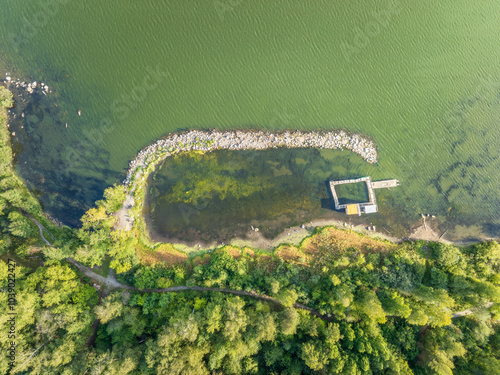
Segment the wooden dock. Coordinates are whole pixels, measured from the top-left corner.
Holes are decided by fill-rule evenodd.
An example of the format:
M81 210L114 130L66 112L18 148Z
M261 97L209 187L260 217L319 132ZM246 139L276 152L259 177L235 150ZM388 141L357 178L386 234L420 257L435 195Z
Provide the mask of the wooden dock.
M399 186L399 180L395 179L392 179L388 180L374 181L372 184L373 189L386 188L394 187Z

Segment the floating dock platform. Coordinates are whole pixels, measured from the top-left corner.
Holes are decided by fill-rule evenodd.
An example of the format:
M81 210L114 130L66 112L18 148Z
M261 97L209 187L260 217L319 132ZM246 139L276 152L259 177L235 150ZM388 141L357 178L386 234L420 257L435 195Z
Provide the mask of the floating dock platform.
M329 184L335 207L336 210L345 210L346 214L351 215L360 215L363 213L376 213L378 210L374 189L395 187L399 185L399 181L395 179L371 182L371 177L361 177L363 178L340 180L330 180ZM365 182L368 194L368 201L366 202L349 204L340 204L338 196L334 186L345 184L352 184L360 182Z

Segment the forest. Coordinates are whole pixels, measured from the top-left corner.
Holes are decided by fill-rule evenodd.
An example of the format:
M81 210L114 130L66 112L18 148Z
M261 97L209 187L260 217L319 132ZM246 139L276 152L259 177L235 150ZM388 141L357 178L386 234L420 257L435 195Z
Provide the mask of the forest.
M81 228L59 227L45 216L40 205L14 173L8 128L2 124L0 144L0 227L1 349L0 374L194 374L500 374L500 245L493 240L464 247L422 241L391 243L333 227L319 228L298 246L284 244L269 252L223 245L214 251L187 256L168 244L151 244L139 229L125 231L116 229L116 213L125 198L123 185L107 188L103 198L81 218ZM118 287L112 288L82 273L75 262L85 265L103 278L116 276ZM177 286L193 286L223 289L219 291L168 289ZM0 90L3 108L12 105L9 95Z

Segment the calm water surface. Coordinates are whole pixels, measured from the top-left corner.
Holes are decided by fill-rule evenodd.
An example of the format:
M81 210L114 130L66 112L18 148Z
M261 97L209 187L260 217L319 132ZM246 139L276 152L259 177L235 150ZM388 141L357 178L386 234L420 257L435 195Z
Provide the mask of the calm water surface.
M58 7L46 8L40 0L4 1L0 15L0 53L15 77L46 82L55 92L19 103L12 125L17 135L18 169L41 198L47 210L69 223L102 194L103 188L121 179L128 163L143 146L169 132L195 128L333 129L340 128L363 132L374 138L379 148L379 164L365 168L373 178L398 178L402 185L387 198L394 212L406 219L416 219L419 212L435 214L443 225L477 225L467 230L492 236L499 234L500 171L500 63L500 8L497 1L453 1L355 0L347 2L315 1L233 1L203 2L132 0L89 1L60 0ZM344 170L347 177L356 171Z

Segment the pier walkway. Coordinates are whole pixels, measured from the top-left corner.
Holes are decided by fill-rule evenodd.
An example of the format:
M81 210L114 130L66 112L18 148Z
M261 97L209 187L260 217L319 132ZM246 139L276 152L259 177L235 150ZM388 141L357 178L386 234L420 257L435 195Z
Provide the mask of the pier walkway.
M389 180L384 180L376 181L372 182L372 185L373 189L383 188L387 188L399 186L399 180L395 179L391 179Z

